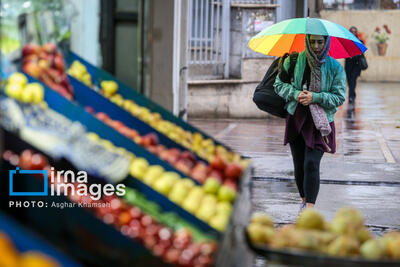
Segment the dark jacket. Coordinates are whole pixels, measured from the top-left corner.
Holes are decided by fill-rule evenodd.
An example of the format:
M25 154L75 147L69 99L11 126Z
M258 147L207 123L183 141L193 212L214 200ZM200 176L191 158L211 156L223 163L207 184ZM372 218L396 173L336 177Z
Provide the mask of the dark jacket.
M355 72L353 73L357 76L356 77L360 76L361 72L361 69L359 61L360 55L358 55L350 58L346 58L345 61L345 69L346 73L350 73Z

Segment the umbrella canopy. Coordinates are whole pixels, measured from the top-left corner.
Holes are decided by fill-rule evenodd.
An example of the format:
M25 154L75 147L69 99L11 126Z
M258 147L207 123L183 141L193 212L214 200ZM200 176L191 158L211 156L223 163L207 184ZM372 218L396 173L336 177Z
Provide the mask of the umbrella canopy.
M367 49L362 42L343 26L337 24L326 20L313 18L297 18L283 21L275 24L265 29L260 32L250 40L248 46L255 51L266 55L277 56L281 56L285 53L300 52L305 49L305 34L331 36L331 44L329 52L329 55L336 59L341 58L347 58L364 53Z

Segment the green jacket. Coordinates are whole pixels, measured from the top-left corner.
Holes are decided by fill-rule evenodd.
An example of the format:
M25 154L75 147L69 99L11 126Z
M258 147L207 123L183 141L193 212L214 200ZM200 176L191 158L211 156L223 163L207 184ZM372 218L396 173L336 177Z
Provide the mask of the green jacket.
M328 55L326 61L321 67L322 75L321 87L321 92L317 93L313 92L313 96L312 103L315 103L323 107L326 112L329 123L334 120L334 116L339 106L342 105L345 100L346 92L346 79L345 72L340 63ZM286 108L289 114L293 115L296 109L298 103L297 98L302 90L302 83L306 60L306 55L304 51L299 53L294 70L294 75L291 84L282 82L278 74L273 87L276 93L287 101ZM290 63L288 56L284 62L283 67L288 71Z

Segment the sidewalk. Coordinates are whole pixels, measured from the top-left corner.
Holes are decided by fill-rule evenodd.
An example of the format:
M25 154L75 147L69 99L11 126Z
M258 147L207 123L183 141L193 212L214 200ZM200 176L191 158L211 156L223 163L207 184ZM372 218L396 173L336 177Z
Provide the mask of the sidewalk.
M316 207L323 214L326 219L331 220L337 210L344 206L353 206L361 210L365 217L367 225L371 226L378 234L387 229L400 229L400 83L358 83L355 108L348 107L347 101L336 114L337 148L337 154L325 154L321 163L321 185ZM295 222L297 216L300 200L293 177L293 166L289 146L283 146L284 120L279 119L261 120L190 120L193 124L247 157L251 158L255 169L253 181L253 189L252 193L254 210L269 213L277 223Z

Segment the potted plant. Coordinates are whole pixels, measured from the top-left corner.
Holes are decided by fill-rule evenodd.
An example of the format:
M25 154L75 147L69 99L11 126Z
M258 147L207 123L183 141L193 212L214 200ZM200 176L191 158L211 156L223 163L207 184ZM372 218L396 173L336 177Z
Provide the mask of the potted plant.
M381 30L380 27L376 27L375 31L374 32L374 36L377 41L378 54L383 57L386 53L387 47L387 41L389 40L389 36L391 33L391 31L387 25L388 24L384 24L383 26L384 30Z

